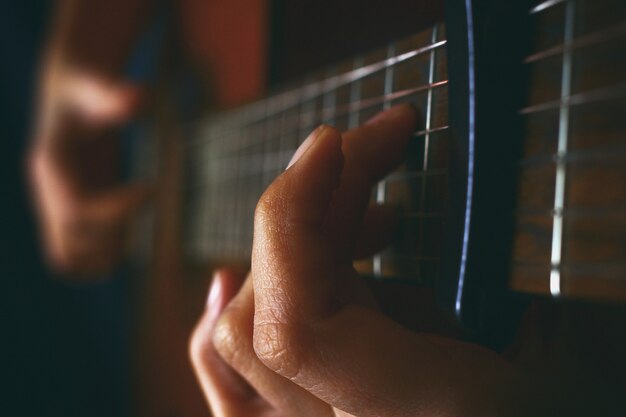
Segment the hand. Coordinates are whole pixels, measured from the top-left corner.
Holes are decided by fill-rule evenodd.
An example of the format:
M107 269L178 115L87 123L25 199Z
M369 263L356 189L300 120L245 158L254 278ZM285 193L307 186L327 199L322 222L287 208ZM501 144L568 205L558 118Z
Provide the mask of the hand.
M367 207L371 187L401 161L416 121L414 111L402 105L381 114L364 126L342 134L330 127L320 127L303 143L286 171L276 179L260 199L255 216L254 242L250 275L239 291L243 278L230 271L219 271L214 279L207 310L191 339L191 357L207 398L216 416L321 416L330 415L379 416L484 416L537 415L526 378L516 367L488 349L439 336L413 332L391 320L379 312L375 298L353 268L353 258L365 247L373 247L369 230L375 230L375 209Z
M114 130L126 122L136 113L140 100L139 88L130 85L111 81L90 73L56 69L48 71L41 90L39 116L29 162L29 169L42 230L44 246L52 267L66 276L79 276L103 274L111 270L124 254L126 226L131 216L146 200L151 188L141 184L116 186L119 162L119 144L113 138Z

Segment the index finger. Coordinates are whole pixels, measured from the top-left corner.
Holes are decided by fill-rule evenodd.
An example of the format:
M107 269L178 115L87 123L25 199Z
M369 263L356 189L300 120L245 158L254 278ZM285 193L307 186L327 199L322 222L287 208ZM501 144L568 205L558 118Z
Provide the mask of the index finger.
M262 196L256 210L252 264L257 304L269 312L276 308L276 293L280 294L282 302L278 314L313 316L323 315L328 308L332 308L337 291L336 282L331 277L337 274L337 265L341 264L343 274L355 274L351 267L353 239L359 228L372 185L383 175L400 161L415 124L415 113L409 106L399 106L381 114L371 123L347 133L342 137L337 130L330 127L321 127L308 138L304 145L309 149L301 153L300 159L276 180Z

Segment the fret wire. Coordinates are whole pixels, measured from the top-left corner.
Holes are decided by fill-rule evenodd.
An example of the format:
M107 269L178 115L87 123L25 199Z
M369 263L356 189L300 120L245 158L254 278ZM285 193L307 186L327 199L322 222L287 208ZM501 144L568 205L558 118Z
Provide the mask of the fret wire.
M287 115L286 111L280 112L280 122L279 137L280 135L279 144L279 150L285 150L292 153L296 151L289 151L290 146L287 142L287 134L284 128ZM286 164L279 169L281 170L286 168ZM281 158L277 158L281 161L284 160Z
M623 163L622 157L626 149L626 144L615 144L613 145L605 145L584 149L574 151L570 150L562 154L556 153L545 155L532 156L522 160L517 163L518 166L523 167L538 166L557 163L569 163L598 162L606 166L608 163Z
M272 156L286 162L285 163L285 167L288 161L297 148L288 148L284 145L287 143L284 139L280 139L283 141L278 152ZM190 165L204 164L208 161L225 160L231 160L237 158L231 154L221 155L215 153L206 158L206 161L197 160L193 161L190 161ZM428 130L429 131L424 130L418 131L413 134L413 138L418 138L429 133L431 134L444 131L450 128L446 125ZM262 154L247 154L245 158L254 158L262 156ZM280 134L281 138L285 137L285 134ZM293 133L292 131L287 133ZM553 158L547 158L551 160Z
M275 168L269 168L272 162L269 158L273 155L272 148L272 143L276 138L272 129L273 123L271 118L267 118L263 123L264 128L263 131L264 132L263 137L264 138L263 145L263 172L261 176L261 185L260 192L262 193L273 179L274 175L272 175L271 171L275 171ZM266 112L269 113L271 109L266 106Z
M298 106L300 102L315 98L369 76L383 70L389 66L393 66L426 53L434 49L441 48L447 44L447 40L442 40L433 44L427 45L369 65L359 67L345 73L340 74L287 91L278 93L267 99L251 103L242 107L223 112L218 115L212 115L197 121L191 123L191 127L199 125L211 124L218 118L221 120L235 117L241 110L245 109L249 114L247 124L254 123L260 119L259 115L260 111L259 106L261 102L269 100L275 100L284 103L275 110L281 112L290 108Z
M192 219L199 219L199 225L192 224L195 227L190 227L191 222L187 224L185 229L186 235L190 237L191 244L190 251L194 257L199 251L199 243L201 240L203 234L202 232L204 224L204 219L199 216L200 208L203 203L206 196L201 196L193 195L190 206L191 207L190 211ZM191 160L192 162L191 166L193 167L196 165L194 159L197 158L197 154L186 154L184 159L188 161ZM191 190L193 183L193 181L190 186L186 186ZM191 179L195 178L192 174Z
M427 132L424 136L424 149L423 164L422 168L425 173L429 170L430 131L432 120L433 89L428 89L425 127L425 131ZM434 83L436 57L435 56L435 50L430 51L429 64L428 84L431 85ZM424 175L421 179L420 212L425 212L425 204L427 181L428 176ZM418 240L420 251L424 246L424 233L423 216L420 221L420 227ZM433 27L431 42L436 42L438 35L438 26ZM420 276L423 276L423 271L420 271Z
M361 84L362 86L361 78L359 78L353 82L350 88L350 103L358 102L361 98ZM359 123L359 111L353 108L349 108L348 115L348 128L351 129L357 127ZM353 66L355 69L359 68L363 66L363 56L359 56L355 58Z
M229 171L229 175L222 175L216 178L203 181L196 184L196 189L202 189L213 184L218 184L231 181L235 179L261 175L263 170L250 168L248 166L246 171L241 170L237 173L233 173ZM448 169L439 169L436 170L404 172L392 174L387 177L383 180L388 184L392 182L415 179L419 179L425 176L435 177L440 176L444 176L448 174ZM277 169L279 167L283 167L287 164L280 163L276 163L274 167L269 168L270 171ZM284 152L282 161L284 161L291 157L292 153ZM230 166L224 162L223 165ZM246 164L242 164L239 166L246 166Z
M578 49L598 44L603 42L612 40L620 37L626 35L626 22L622 22L614 26L603 29L580 37L569 42L564 43L533 54L524 59L524 63L532 63L557 55L561 54L565 51Z
M380 71L389 66L393 66L428 52L434 49L444 46L447 42L446 40L442 40L442 41L404 53L377 63L371 64L364 67L360 67L348 73L337 76L325 83L327 89L336 89L342 86L347 85L355 81L360 80L379 71Z
M336 108L337 90L333 89L323 94L323 103L321 113L321 118L325 124L332 125L336 123ZM331 78L337 72L335 67L331 71ZM327 112L324 111L327 110ZM328 114L328 116L325 115Z
M552 7L562 3L569 0L548 0L532 8L529 12L530 15L535 14L548 9Z
M300 144L299 131L301 113L300 109L303 103L301 99L298 99L298 103L295 107L295 116L292 117L295 121L293 129L285 131L283 126L283 134L291 134L295 132L293 136L290 141L292 143L288 146L292 149L292 155L296 151Z
M415 132L413 136L415 138L427 135L427 134L431 134L447 130L449 128L448 124L443 126L435 128L427 129Z
M269 126L268 123L268 116L267 108L264 108L264 112L260 119L256 119L255 123L260 123L262 127L261 129L262 133L257 135L258 141L258 145L262 145L262 151L259 155L261 170L261 172L254 176L252 180L253 192L249 194L247 207L249 212L255 207L258 200L265 188L265 183L269 177L267 170L267 147L269 141L267 135ZM253 229L253 218L248 217L248 229Z
M572 217L617 217L626 216L626 208L622 207L594 208L582 207L569 207L557 212L554 208L548 209L527 209L521 208L513 212L513 215L519 217L528 217L547 216L551 217L557 215Z
M226 189L222 186L218 197L220 201L219 203L219 207L220 212L216 219L219 224L218 230L220 231L218 241L218 252L221 258L225 258L227 253L227 248L226 243L228 240L229 226L228 221L227 198ZM222 164L219 167L221 171L220 176L223 176L225 172L226 172L230 169Z
M189 223L190 232L193 237L193 254L196 258L203 251L204 237L208 234L209 227L207 218L201 216L201 212L210 210L208 197L206 194L200 195L192 194L195 198L196 204L192 206L192 219L198 219L198 221L192 222ZM191 160L191 164L190 170L195 173L200 165L199 161L204 157L206 145L205 145L196 152L192 153L187 149L187 154L188 160ZM201 173L190 176L194 181L190 184L194 185L197 178L201 177Z
M216 220L219 214L218 209L218 204L219 200L217 195L217 191L213 186L208 192L206 197L208 200L207 205L210 207L206 223L205 235L209 237L207 245L211 252L215 252L217 243L218 234ZM208 177L217 177L219 173L217 171L219 167L215 164L205 163L204 165L208 171ZM207 155L205 156L210 156L215 146L215 142L206 142L205 147Z
M385 69L384 84L384 97L389 97L393 91L394 71L394 66L389 66ZM372 270L373 276L379 278L382 276L382 261L381 254L379 253L373 256ZM383 180L377 184L376 197L376 204L384 204L386 193L386 182ZM387 58L394 56L396 53L395 48L395 44L389 43L387 50ZM386 99L383 102L383 110L390 108L390 101Z
M235 224L234 237L239 244L237 248L237 252L242 252L242 247L241 245L245 240L246 214L247 210L247 194L244 188L243 175L242 175L245 165L243 160L243 156L240 152L235 163L237 176L235 188L236 192L236 200L234 212ZM243 141L245 137L242 130L241 132L235 136L237 141ZM238 253L238 255L243 256L243 253Z
M242 177L254 176L262 174L262 159L265 154L257 154L253 155L248 155L241 157L241 161L245 161L238 164L240 168L236 173L230 168L227 174L216 176L211 176L206 180L196 184L197 189L203 187L207 184L212 184L223 181L231 181L233 178ZM444 176L448 174L448 169L430 169L427 171L421 171L398 172L390 174L383 180L387 183L398 181L404 181L425 176L433 177L440 176ZM274 153L274 159L278 161L274 165L268 167L268 171L278 170L282 167L284 168L293 154L294 150L286 150ZM213 159L210 164L218 163L226 167L232 167L237 157L232 156Z
M298 97L302 101L312 99L328 92L353 83L369 76L384 69L389 66L393 66L433 50L444 46L447 42L445 39L436 43L418 48L408 52L365 66L361 65L348 72L317 82L306 85L298 89L302 94L293 94L292 92L282 93L295 100L291 97ZM290 103L291 107L297 105L297 101Z
M215 247L217 243L217 228L215 224L218 217L218 201L219 201L216 189L212 188L207 194L208 201L206 205L210 206L210 212L206 215L210 216L210 221L207 217L205 235L209 237L207 246L213 251L215 251ZM218 176L217 167L218 166L207 164L210 176ZM207 149L207 156L209 156L211 152L211 147L212 143L208 142L206 147Z
M616 278L626 272L626 264L622 264L615 262L587 262L583 263L579 262L565 262L561 264L563 269L568 269L571 273L575 273L599 275L606 275L608 270ZM514 261L513 263L514 267L523 268L546 268L550 265L542 263L537 263Z
M223 253L223 256L226 260L230 257L233 239L232 235L234 227L234 216L228 215L235 209L230 207L232 202L233 196L231 187L223 187L222 192L220 197L222 201L222 208L223 212L219 219L220 223L224 225L223 239L221 243L221 249ZM232 167L226 167L222 165L224 171L232 169ZM236 186L232 188L236 188Z
M229 219L225 219L226 207L231 196L230 189L225 189L222 187L212 187L213 199L218 199L218 211L213 217L213 228L215 231L216 238L214 238L213 251L221 257L225 257L227 250L226 243L229 241L228 236L230 229ZM218 129L214 133L221 141L212 141L211 145L211 154L216 153L221 151L222 144L227 142L236 140L236 132L231 129L226 129L222 131ZM225 167L221 164L213 164L212 169L216 174L210 177L220 178L226 171Z
M561 214L564 208L565 200L566 165L562 160L557 160L554 208L551 259L550 288L551 294L555 297L559 297L561 290L561 274L560 270L561 266L563 235L563 217ZM565 50L563 55L562 76L561 95L562 103L560 108L559 125L558 152L559 156L567 154L568 142L569 114L569 103L563 99L570 96L572 81L572 51ZM574 34L574 27L575 9L573 0L568 0L566 7L566 15L564 41L567 43L572 41Z
M244 152L237 152L233 164L227 165L225 156L233 147L238 151L255 145L258 138L262 138L265 158L251 167L260 169L260 176L267 178L272 170L280 171L284 166L277 168L293 151L271 152L278 141L282 150L288 132L283 128L294 118L284 111L297 106L297 126L302 130L311 124L304 120L326 121L338 113L335 90L340 86L351 84L351 98L350 103L342 109L348 113L351 126L360 124L360 110L383 102L383 108L388 108L392 100L422 91L427 91L445 84L423 86L402 92L394 92L385 85L385 96L360 100L362 79L383 69L393 77L394 65L445 45L445 40L399 55L388 52L386 60L362 67L362 63L351 71L337 76L332 75L324 80L245 106L244 110L239 109L211 117L195 124L199 140L187 141L186 146L199 146L192 151L199 154L192 166L204 165L200 159L207 158L213 168L207 168L213 175L200 175L199 178L211 181L234 176L237 181L234 187L221 185L223 191L228 191L228 198L220 200L216 195L211 199L209 193L203 193L202 204L195 204L198 218L209 219L207 205L213 205L215 225L204 220L202 229L211 229L209 233L201 232L203 236L215 235L217 239L200 239L197 246L201 252L211 242L218 243L212 252L232 255L241 248L244 252L249 248L242 246L233 246L240 234L234 229L243 224L235 220L241 216L232 216L242 208L249 214L252 205L241 204L241 186L246 183L242 180L246 171L254 171L244 162L249 162L249 156ZM264 134L259 134L251 125L271 116L280 116L280 124L275 119L265 123ZM427 129L413 133L416 138L449 128L445 126L434 128L427 125ZM409 173L407 177L418 177L422 175L436 175L435 171L421 174ZM211 187L211 194L220 194L220 187ZM249 192L250 202L255 202L259 197ZM249 227L242 227L246 235L250 236ZM237 126L244 126L243 131L232 128ZM322 108L318 113L318 97ZM304 135L295 135L297 139L304 139ZM233 227L228 227L233 220Z
M245 235L244 242L248 243L248 234L252 233L253 227L253 217L250 213L258 200L258 196L256 194L254 186L248 183L249 188L244 201L245 201L243 218L244 222L244 231ZM247 163L245 164L242 163L242 166L248 167Z
M303 101L300 107L299 119L298 132L298 139L300 143L306 139L313 129L316 119L316 112L315 110L316 104L315 100L306 100L308 101Z
M425 91L427 92L435 88L441 87L448 84L448 80L442 80L431 84L427 84L414 88L404 90L386 95L381 96L362 101L360 100L336 108L335 113L337 118L347 115L355 114L367 108L382 102L395 100ZM299 122L302 117L309 117L315 114L315 111L308 110L292 117L286 125L294 129L284 132L286 134L297 132L302 133L305 126ZM245 142L242 146L246 148L261 144L263 140L258 138L254 140ZM193 143L197 144L202 142L203 137L199 136ZM229 149L233 151L239 149L231 145ZM327 113L327 109L322 109L321 114ZM442 130L448 127L447 126L436 129ZM427 131L420 131L425 134Z
M558 109L565 105L573 106L574 105L581 105L610 99L619 98L626 95L626 83L621 83L615 85L594 89L568 96L563 96L559 99L523 108L519 113L523 115Z
M388 104L386 108L390 108L390 103L395 100L424 91L429 92L438 87L440 87L448 84L448 79L440 81L422 85L414 88L393 92L386 93L382 96L375 97L364 100L360 100L353 102L341 107L337 110L340 114L344 108L348 111L358 111L363 110L378 104Z
M291 157L295 152L294 148L276 152L270 152L267 154L262 153L243 155L239 157L232 155L220 157L216 157L211 160L212 163L218 163L223 166L232 168L233 164L239 158L243 161L240 165L242 169L237 173L232 170L227 170L227 173L216 178L232 179L241 174L241 176L256 175L263 174L267 168L267 172L276 171L282 171L286 166ZM263 166L263 160L268 154L274 162Z

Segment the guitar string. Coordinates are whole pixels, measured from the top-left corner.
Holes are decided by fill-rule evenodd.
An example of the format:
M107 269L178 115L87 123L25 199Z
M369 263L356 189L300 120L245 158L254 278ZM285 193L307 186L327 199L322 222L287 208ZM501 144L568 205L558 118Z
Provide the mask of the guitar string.
M550 291L553 297L559 297L561 293L561 268L563 237L563 218L561 213L565 206L566 165L560 158L568 152L570 102L572 85L572 72L573 50L564 50L562 61L561 90L561 96L559 114L558 142L557 146L559 158L556 162L554 205L554 210L552 230L551 261L551 268L549 281ZM573 40L575 25L575 4L573 0L568 0L566 6L564 34L564 43L569 43Z
M626 217L626 208L621 206L597 208L581 207L569 206L571 207L565 207L559 211L560 214L571 218L600 217ZM533 217L554 216L556 212L554 208L536 209L532 209L521 207L514 212L514 216L522 218L527 217Z
M447 40L443 40L434 44L430 44L369 65L361 66L350 71L320 81L312 82L300 87L283 92L276 93L265 99L251 103L241 107L210 116L204 120L200 120L192 123L193 124L209 121L234 119L240 122L241 113L245 113L247 118L246 123L250 124L262 119L261 112L265 118L295 106L304 101L315 99L329 92L351 84L383 70L388 66L393 66L427 53L433 49L440 48L446 45ZM265 111L266 106L270 111Z
M426 123L425 130L430 132L433 115L432 112L433 90L429 88L427 100ZM424 137L424 146L423 171L429 171L430 138L431 134L427 133ZM430 54L429 65L429 71L428 80L429 84L434 83L435 71L435 66L436 62L435 58L436 50L432 50ZM422 217L419 231L418 246L420 250L424 247L424 217ZM424 175L421 179L421 196L425 196L428 176ZM436 42L439 33L436 26L432 33L432 42ZM425 212L425 198L420 198L420 212ZM424 276L424 271L420 271L421 276Z
M337 120L361 112L378 104L407 98L422 92L429 92L434 89L448 85L448 80L443 80L411 89L404 90L386 95L384 95L366 100L360 100L353 104L342 106L334 113ZM323 121L326 116L323 114L328 113L331 108L323 108L320 110L309 110L286 117L284 113L274 116L279 118L283 116L286 118L281 129L281 133L286 135L303 131L305 137L318 121ZM220 132L220 134L212 134L210 131L201 133L187 145L189 148L205 146L209 143L221 142L221 152L235 152L264 143L262 136L243 143L229 144L219 137L225 132ZM246 129L253 129L264 126L267 123L272 123L275 119L269 119L261 123L251 126L243 126L233 127L232 130L239 131ZM431 132L429 128L420 131L424 136ZM440 100L446 101L448 96L442 93ZM304 117L310 123L299 123ZM447 125L436 128L437 129L446 129ZM305 104L310 105L315 103L308 102Z
M384 69L388 66L392 66L444 46L447 41L440 41L391 58L353 70L341 75L330 77L324 80L308 84L303 87L277 94L264 100L247 105L240 109L236 109L214 116L210 116L208 121L215 122L218 118L223 120L236 119L238 125L250 124L261 121L265 117L269 117L297 106L302 101L315 99L353 81L365 78ZM567 49L586 46L623 35L626 30L625 21L614 27L597 32L532 55L526 58L526 62L533 62L548 56L556 55ZM373 105L378 101L385 101L385 97L371 98L372 103L350 103L349 105L365 106ZM324 109L323 119L331 116L333 109ZM207 124L207 120L192 123L196 125ZM243 121L241 115L247 114ZM408 90L403 94L411 94ZM191 145L193 140L186 142ZM267 108L271 109L268 113Z
M206 175L201 177L203 181L194 180L188 188L196 190L213 185L230 182L238 178L243 178L256 177L264 173L262 169L259 169L261 164L259 158L252 162L248 160L244 165L240 159L238 162L235 156L232 163L224 160L219 164L220 169L228 172L221 175L216 175L212 176ZM394 174L382 180L386 185L401 181L408 182L426 177L441 177L448 174L447 168L438 170L418 171L410 171L405 174ZM281 160L270 167L264 172L275 172L280 173L287 164L287 162L291 155ZM235 173L232 168L237 165L241 168ZM245 166L245 169L240 169Z
M442 217L444 213L424 213L412 212L405 215L410 218L411 216L418 217ZM443 126L438 128L432 129L426 129L419 132L416 132L416 136L429 134L430 132L439 131L447 129L447 126ZM360 108L357 106L352 105L350 109L353 115L358 115ZM324 115L325 108L320 112ZM239 140L241 139L241 135L233 135L235 136L239 136ZM285 117L284 112L280 117ZM301 117L301 113L296 116ZM234 199L237 200L239 199ZM217 216L220 217L222 216Z
M388 66L393 66L424 54L433 49L439 48L445 45L447 41L442 41L412 50L388 59L364 66L359 67L345 73L327 78L321 81L310 83L304 86L281 93L277 93L265 99L247 105L198 120L187 125L185 130L199 130L203 127L214 123L225 124L249 125L290 109L297 106L304 101L316 99L323 95L337 90L341 87L346 86L383 70Z
M530 9L529 14L536 14L543 11L547 10L559 4L563 3L568 0L547 0Z
M223 163L227 164L230 162L238 163L242 158L248 160L248 165L253 164L255 160L266 157L272 160L281 162L275 162L276 166L272 166L269 170L280 170L284 169L293 154L297 148L282 149L274 152L260 153L248 153L244 154L240 153L232 153L225 155L211 155L201 160L189 160L188 166L200 165L203 166L208 162L215 163ZM413 134L413 138L416 139L423 137L427 134L437 137L436 135L449 129L449 126L446 125L441 127L418 131ZM282 146L284 135L279 135L273 138L281 138L281 148ZM262 170L256 170L252 173L262 173ZM419 175L421 171L412 171L415 173ZM391 174L391 176L385 179L393 178L394 174ZM231 172L237 172L234 168ZM432 170L428 172L438 172Z
M389 97L392 93L394 89L393 87L394 81L394 66L390 66L385 69L384 78L384 97ZM380 278L383 274L383 267L382 254L378 253L373 256L371 272L373 277ZM381 205L385 203L387 190L386 183L383 179L376 186L376 196L375 198L376 204ZM387 48L387 58L396 55L395 43L390 43ZM390 101L384 98L382 107L384 111L390 108Z
M443 217L443 212L436 213L434 212L407 212L405 216L408 217L422 217L426 218L433 217ZM240 184L245 178L244 172L239 171L238 175L233 178ZM250 196L251 201L244 205L252 208L257 197L249 193L244 193ZM212 201L216 201L224 196L219 193L213 193ZM210 187L202 187L205 188L209 188L210 190L219 191L215 183L212 183ZM439 174L444 175L448 173L444 172L438 173L433 172L429 172L424 174L433 176ZM407 178L412 176L415 177L419 175L416 173L411 173L406 175ZM224 168L228 167L230 169L233 165L221 164ZM219 215L214 217L217 219L223 216ZM235 201L239 201L241 199L236 197ZM392 182L393 178L389 178L389 182ZM235 218L240 218L240 215L236 215ZM240 166L245 166L245 164L240 163ZM239 191L238 195L242 195L241 191ZM255 194L259 195L260 191ZM225 177L222 181L226 181ZM226 207L223 204L222 207ZM219 236L222 236L218 233Z
M623 21L611 27L602 29L592 33L581 36L572 40L539 52L534 53L525 58L524 63L532 63L554 56L560 55L568 51L574 50L596 45L616 39L626 35L626 21Z
M560 108L561 106L566 104L573 105L579 105L619 98L626 96L626 83L619 83L614 85L594 89L570 95L565 95L558 99L526 107L520 110L520 114L524 115L534 113L542 112Z

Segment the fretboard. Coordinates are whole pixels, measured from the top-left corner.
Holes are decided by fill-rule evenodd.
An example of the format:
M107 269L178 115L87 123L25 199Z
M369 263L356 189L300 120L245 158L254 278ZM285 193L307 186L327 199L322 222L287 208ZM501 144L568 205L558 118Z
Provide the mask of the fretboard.
M250 258L254 209L259 197L272 180L283 171L295 150L313 129L321 123L332 125L343 131L357 126L379 112L396 104L410 102L418 109L421 118L404 164L375 187L372 197L372 204L390 204L402 207L404 225L393 247L359 264L359 270L376 277L409 277L425 282L432 282L439 275L446 192L448 141L446 39L444 25L438 25L419 34L357 57L312 75L299 84L242 108L209 117L194 126L194 134L186 144L187 192L185 251L188 258L194 261L243 261Z
M529 69L530 87L527 104L521 111L526 131L523 158L518 164L520 179L511 283L514 289L557 296L589 297L626 299L626 117L626 3L622 0L546 0L537 2L529 12L534 28L534 50L524 59Z

